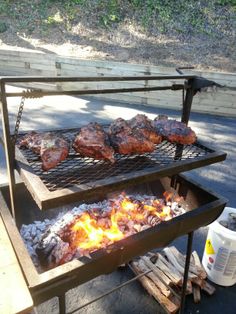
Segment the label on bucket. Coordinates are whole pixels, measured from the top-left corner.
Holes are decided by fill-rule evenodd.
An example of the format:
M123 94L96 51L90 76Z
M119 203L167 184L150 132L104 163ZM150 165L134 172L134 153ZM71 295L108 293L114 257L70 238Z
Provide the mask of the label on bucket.
M215 252L210 239L207 239L206 242L205 248L206 254L210 255L215 254Z
M235 274L234 272L236 268L236 251L231 251L229 255L229 257L224 271L224 275L227 276L232 276L232 274L235 279Z
M217 271L223 272L226 264L229 252L229 250L223 247L220 247L218 250L216 257L216 260L214 265L214 269Z

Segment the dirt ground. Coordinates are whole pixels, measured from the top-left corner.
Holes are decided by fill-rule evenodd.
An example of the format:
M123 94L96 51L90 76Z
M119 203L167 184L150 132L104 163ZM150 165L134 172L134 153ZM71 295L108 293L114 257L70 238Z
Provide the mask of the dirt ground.
M51 34L46 38L31 37L9 33L0 43L0 49L14 46L67 56L73 56L85 59L93 59L119 61L124 62L146 64L160 65L173 67L184 66L193 66L198 69L232 72L236 72L236 47L235 43L229 42L227 38L221 41L210 41L197 37L187 41L183 41L179 38L172 38L165 35L148 37L137 34L134 28L132 31L121 30L114 32L96 34L96 32L89 30L82 30L79 35L69 35L62 32L58 29L55 29L53 34Z

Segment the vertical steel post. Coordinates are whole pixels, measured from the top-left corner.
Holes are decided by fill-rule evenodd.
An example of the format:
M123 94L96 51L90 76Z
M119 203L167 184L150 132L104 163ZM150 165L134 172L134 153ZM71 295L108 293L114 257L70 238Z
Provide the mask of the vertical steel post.
M11 205L11 213L14 219L15 219L15 185L14 164L14 146L11 140L10 131L9 119L8 112L6 94L5 86L5 82L2 80L0 81L1 95L1 103L2 119L3 133L3 137L5 153L7 168L7 169L9 184L10 199Z
M193 84L193 80L195 79L189 79L186 83L186 93L184 98L184 89L183 92L183 104L182 111L181 122L185 123L187 126L189 121L190 116L192 103L194 94ZM177 144L176 150L175 153L175 158L176 160L181 159L183 151L183 145L181 144ZM171 180L171 186L175 188L176 186L176 176L173 176Z
M66 306L65 293L62 293L64 294L58 296L59 304L59 313L62 314L66 314Z
M186 94L184 99L182 113L181 122L186 123L184 124L188 125L191 109L194 93L193 84L193 80L195 79L189 79L186 84L187 88L186 90Z
M188 276L190 261L192 251L192 247L193 237L194 232L193 231L189 233L188 236L187 248L185 265L184 276L183 284L182 288L181 297L181 302L180 307L179 314L184 314L185 300L186 295L186 291Z

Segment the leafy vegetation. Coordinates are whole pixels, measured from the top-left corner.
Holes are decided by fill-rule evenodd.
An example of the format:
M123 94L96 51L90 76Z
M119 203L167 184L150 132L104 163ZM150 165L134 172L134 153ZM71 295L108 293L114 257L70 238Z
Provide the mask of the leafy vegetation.
M181 33L187 30L191 33L199 32L211 34L213 28L217 27L222 28L225 21L225 17L217 14L219 10L223 6L228 10L232 12L236 10L236 0L207 0L209 1L181 0L176 1L170 0L88 0L71 0L65 1L61 0L40 0L29 1L23 0L17 1L5 0L1 0L0 5L0 17L7 17L15 20L18 30L32 32L36 26L40 26L45 30L48 28L57 26L61 23L68 30L77 23L81 15L85 15L87 19L92 19L92 24L101 27L109 28L114 27L125 20L134 20L147 32L161 33L172 32Z

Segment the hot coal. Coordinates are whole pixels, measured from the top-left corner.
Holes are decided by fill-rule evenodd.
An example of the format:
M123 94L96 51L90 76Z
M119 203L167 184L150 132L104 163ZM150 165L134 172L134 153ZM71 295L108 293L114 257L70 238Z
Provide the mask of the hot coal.
M65 225L71 216L74 219L80 213L84 211L92 209L95 205L99 208L100 207L104 207L104 202L99 202L95 204L81 204L79 207L75 207L67 213L62 212L54 219L45 219L42 221L34 221L33 223L26 225L24 224L21 226L20 233L35 266L40 273L44 268L44 264L41 260L36 252L36 247L38 247L40 241L47 230L59 221L63 220ZM51 252L52 260L57 260L59 257L59 248L58 251Z
M92 204L83 204L60 216L53 220L46 220L42 222L36 222L27 226L23 225L21 229L21 234L36 266L45 270L52 268L76 258L84 256L88 256L93 252L101 248L105 248L109 245L120 240L170 219L185 212L184 208L179 204L180 198L167 193L166 199L158 199L154 196L146 195L129 195L121 194L119 197Z

